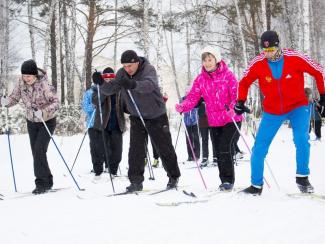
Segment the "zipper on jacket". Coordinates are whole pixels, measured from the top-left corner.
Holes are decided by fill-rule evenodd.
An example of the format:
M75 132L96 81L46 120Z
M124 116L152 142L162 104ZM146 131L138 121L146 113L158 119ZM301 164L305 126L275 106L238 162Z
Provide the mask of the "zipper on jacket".
M283 98L281 88L281 79L276 79L277 81L278 86L278 90L280 101L280 110L283 115L284 110L283 109Z

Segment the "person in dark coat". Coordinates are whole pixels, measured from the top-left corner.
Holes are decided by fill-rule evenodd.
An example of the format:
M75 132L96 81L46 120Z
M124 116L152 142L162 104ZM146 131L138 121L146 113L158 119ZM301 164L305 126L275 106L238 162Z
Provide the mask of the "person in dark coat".
M144 173L144 159L146 155L144 144L148 133L161 159L163 167L167 173L169 180L167 184L167 189L176 188L180 174L176 154L172 144L168 118L166 112L166 106L158 85L158 78L155 68L150 64L146 58L138 56L136 52L132 50L128 50L122 53L121 60L123 67L118 70L115 79L108 83L104 83L100 73L98 72L93 75L94 84L101 84L101 93L105 95L110 95L120 91L123 100L130 114L130 139L128 164L129 162L128 176L131 184L125 189L129 192L141 191L143 189Z
M101 125L100 112L98 108L98 94L96 86L92 86L89 90L86 91L83 102L83 109L87 114L89 126L90 127L88 131L90 140L90 149L93 166L93 170L95 174L95 180L99 180L101 175L103 172L103 167L105 164L105 170L110 172L113 176L117 175L119 164L122 158L122 149L123 139L122 135L125 129L125 121L122 101L120 91L110 96L101 95L101 107L103 118L103 124L105 140L107 148L106 149L108 153L108 158L106 161ZM102 76L105 82L108 82L115 77L114 71L110 66L104 69ZM95 110L95 115L92 121L90 119L94 110Z

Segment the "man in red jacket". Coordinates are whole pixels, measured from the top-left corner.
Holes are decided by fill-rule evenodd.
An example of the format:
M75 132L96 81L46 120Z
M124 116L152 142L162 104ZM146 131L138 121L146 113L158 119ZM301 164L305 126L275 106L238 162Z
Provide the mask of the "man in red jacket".
M308 101L304 93L304 73L306 72L315 78L321 101L321 105L324 106L325 96L323 70L321 66L303 54L292 50L279 48L279 39L278 34L274 31L265 31L261 37L261 45L263 52L252 60L239 84L238 97L234 109L237 114L241 114L250 110L244 105L245 103L249 87L256 80L258 80L261 91L264 96L263 106L264 110L254 145L252 150L251 163L251 186L242 191L245 193L257 195L262 194L263 182L264 161L270 145L279 128L285 120L289 120L292 126L293 132L293 138L296 148L296 182L300 192L309 193L313 192L313 188L308 179L309 171L309 162L310 148L308 131L309 125L309 114Z

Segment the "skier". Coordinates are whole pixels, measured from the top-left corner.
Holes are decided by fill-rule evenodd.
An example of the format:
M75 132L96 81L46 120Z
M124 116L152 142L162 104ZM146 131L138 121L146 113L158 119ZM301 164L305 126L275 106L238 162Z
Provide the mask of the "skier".
M261 37L261 45L263 52L252 60L239 84L239 89L237 101L234 109L237 114L241 114L249 111L245 104L249 87L257 79L264 98L263 105L264 110L253 148L251 158L251 186L243 190L244 193L258 195L262 193L263 185L263 181L264 161L270 145L281 124L286 120L289 120L292 126L294 141L296 148L296 183L301 192L313 192L313 188L308 179L309 172L309 160L310 150L308 130L309 126L309 116L308 101L304 93L304 72L310 73L316 80L317 85L321 98L321 104L324 104L325 96L323 70L321 66L313 61L307 56L295 51L281 48L278 34L274 31L265 31Z
M123 138L122 134L125 129L125 121L122 101L120 92L118 92L109 96L101 95L101 106L103 118L103 125L104 131L108 154L108 162L106 162L104 144L102 135L100 113L99 109L96 109L94 120L92 123L92 127L89 131L91 154L95 176L94 180L99 180L103 170L103 165L105 162L105 167L108 172L108 166L110 171L113 176L117 175L119 164L122 158L122 150ZM98 107L98 102L97 87L93 85L85 94L83 105L84 110L87 111L88 117L91 116L93 110ZM104 69L102 76L105 82L110 82L115 76L114 70L110 67Z
M46 155L50 140L51 139L43 122L44 121L52 135L56 126L56 118L59 107L59 101L53 87L49 85L45 71L38 68L36 62L33 60L28 60L22 63L21 70L22 77L17 84L8 98L1 97L1 106L10 107L15 105L21 101L26 110L26 114L27 126L34 163L34 171L36 188L31 192L34 194L41 194L45 193L51 189L53 185L53 177L50 170Z
M115 79L108 83L103 83L102 77L97 72L93 76L93 80L95 84L101 85L101 92L106 95L110 95L121 90L121 95L127 109L130 113L130 134L129 155L128 164L129 162L128 176L131 184L126 188L127 192L141 191L143 189L144 173L144 166L145 150L144 143L148 132L151 140L154 144L169 178L167 185L167 189L177 188L180 172L177 161L177 157L171 141L171 137L165 103L162 95L158 86L158 80L155 68L150 64L146 58L138 56L136 52L132 50L127 50L121 54L121 62L123 67L118 70Z
M217 149L217 156L219 172L221 183L219 187L220 191L228 191L232 190L235 179L235 174L234 170L233 157L231 150L231 146L233 142L233 137L238 133L232 119L237 123L242 120L242 116L234 115L233 109L232 109L236 102L237 88L238 84L234 75L229 69L226 64L221 58L220 52L214 47L205 47L202 51L202 68L201 72L194 81L191 89L183 102L175 106L177 112L181 113L189 111L196 106L202 96L206 104L206 111L209 125L211 128L213 135L214 145Z

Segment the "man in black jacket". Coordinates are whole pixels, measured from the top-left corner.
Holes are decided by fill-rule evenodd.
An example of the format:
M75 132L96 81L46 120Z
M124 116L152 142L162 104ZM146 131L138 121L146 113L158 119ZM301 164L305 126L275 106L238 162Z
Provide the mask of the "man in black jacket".
M110 95L120 90L122 98L130 115L130 121L131 125L130 132L129 159L129 165L128 176L131 184L125 189L130 192L139 191L143 190L144 172L144 159L146 156L144 145L148 133L161 159L164 168L169 178L167 188L176 188L180 176L180 172L177 161L177 157L174 149L172 143L167 114L164 100L158 85L158 79L155 68L149 63L147 59L138 56L134 50L126 50L121 57L121 61L123 68L119 69L115 78L109 83L104 83L99 73L94 73L93 78L94 84L101 84L100 91L105 95ZM141 115L144 120L145 127L140 119Z

